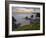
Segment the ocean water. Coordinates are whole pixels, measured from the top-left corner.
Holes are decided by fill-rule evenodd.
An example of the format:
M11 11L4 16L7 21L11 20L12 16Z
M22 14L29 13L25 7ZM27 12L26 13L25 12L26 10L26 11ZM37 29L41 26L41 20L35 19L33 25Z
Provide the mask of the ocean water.
M30 19L31 14L17 14L13 17L18 21L15 23L21 23L21 26L25 25L30 24L30 20L26 20L25 18L27 15Z

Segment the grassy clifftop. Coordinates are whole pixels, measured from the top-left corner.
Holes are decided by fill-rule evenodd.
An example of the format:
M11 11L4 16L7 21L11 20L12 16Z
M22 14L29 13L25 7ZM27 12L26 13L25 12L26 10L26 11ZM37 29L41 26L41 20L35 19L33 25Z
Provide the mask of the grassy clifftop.
M33 23L31 24L22 26L17 29L16 30L16 31L20 31L29 30L40 30L40 23Z

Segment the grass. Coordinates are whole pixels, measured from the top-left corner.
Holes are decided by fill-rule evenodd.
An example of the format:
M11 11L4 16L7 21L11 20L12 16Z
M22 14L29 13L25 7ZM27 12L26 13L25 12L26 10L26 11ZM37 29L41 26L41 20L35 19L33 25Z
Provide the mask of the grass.
M40 23L31 23L33 24L25 25L23 26L18 28L17 30L16 28L16 31L20 31L29 30L40 30Z

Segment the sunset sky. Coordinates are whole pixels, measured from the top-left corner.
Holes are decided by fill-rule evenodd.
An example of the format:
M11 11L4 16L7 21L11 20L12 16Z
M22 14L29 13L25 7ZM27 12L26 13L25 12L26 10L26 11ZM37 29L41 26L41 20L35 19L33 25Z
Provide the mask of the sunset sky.
M38 12L40 12L40 9L38 8L32 8L20 7L13 7L13 11L17 13L21 13L19 14L24 13L24 14L27 13Z

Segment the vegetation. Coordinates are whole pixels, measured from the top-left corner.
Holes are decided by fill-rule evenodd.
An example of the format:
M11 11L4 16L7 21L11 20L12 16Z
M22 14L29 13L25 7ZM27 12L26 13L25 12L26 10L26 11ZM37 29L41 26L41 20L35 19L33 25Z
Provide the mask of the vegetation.
M23 26L18 28L17 30L16 28L16 31L20 31L29 30L40 30L40 23L31 23L33 24L25 25Z

